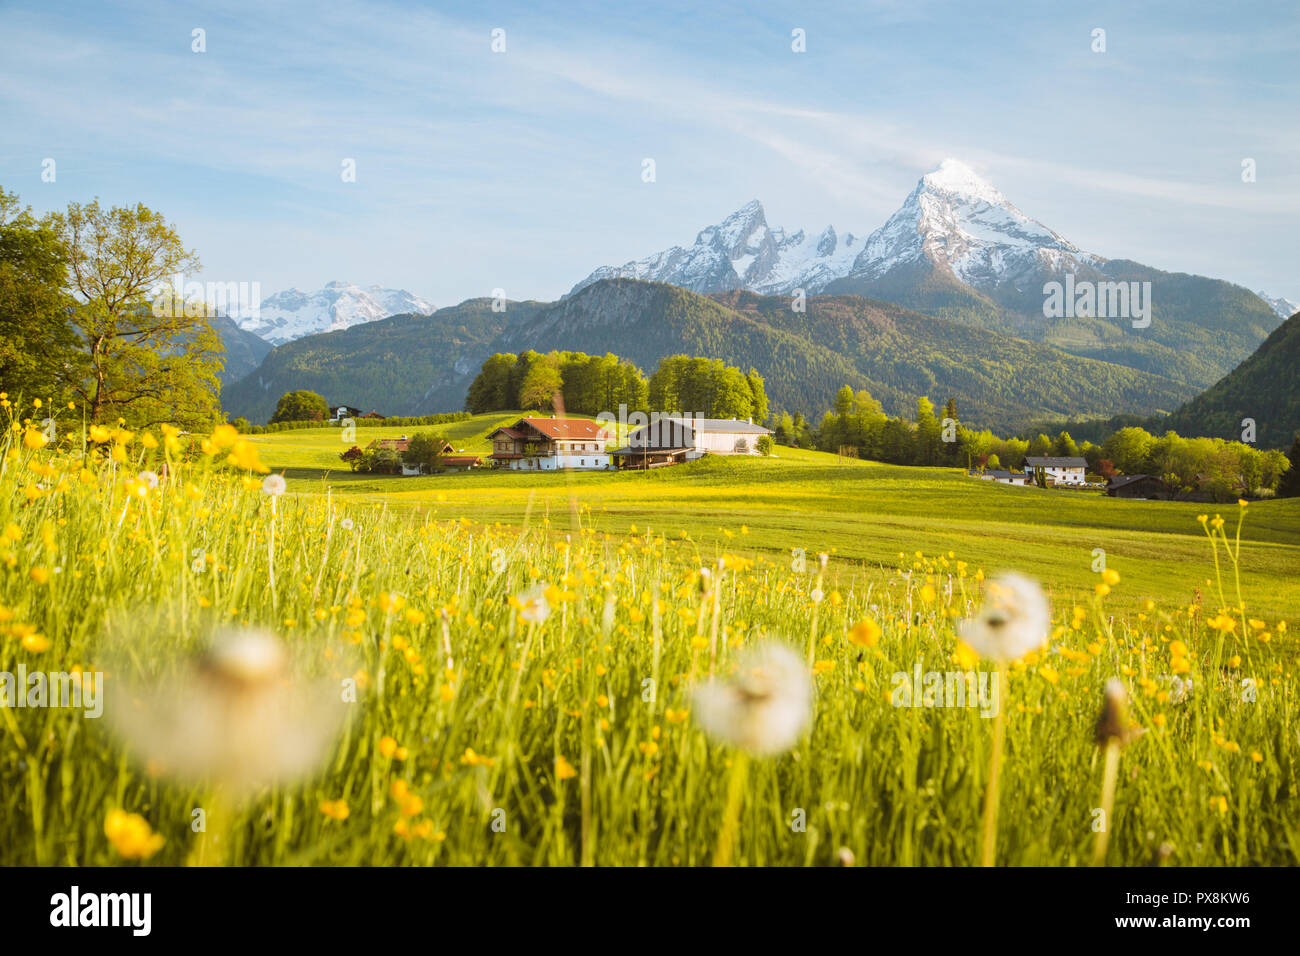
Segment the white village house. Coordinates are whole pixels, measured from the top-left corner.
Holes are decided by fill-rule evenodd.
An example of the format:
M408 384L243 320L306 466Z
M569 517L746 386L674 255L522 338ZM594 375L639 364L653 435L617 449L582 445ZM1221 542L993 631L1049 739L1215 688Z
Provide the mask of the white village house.
M1087 463L1083 457L1045 457L1027 457L1025 464L1025 472L1029 482L1036 483L1039 473L1043 475L1046 484L1050 485L1085 486Z
M759 455L758 443L760 438L772 434L771 430L747 420L732 419L728 420L688 416L664 416L630 433L626 447L613 450L611 454L623 469L641 469L659 467L695 460L707 454L730 455Z
M610 435L593 420L553 418L523 418L511 426L499 428L488 436L493 448L490 458L496 467L514 470L608 469L612 467L610 455L605 450Z
M967 471L970 476L998 483L1023 486L1029 484L1029 477L1023 473L1016 473L1008 470L985 469Z

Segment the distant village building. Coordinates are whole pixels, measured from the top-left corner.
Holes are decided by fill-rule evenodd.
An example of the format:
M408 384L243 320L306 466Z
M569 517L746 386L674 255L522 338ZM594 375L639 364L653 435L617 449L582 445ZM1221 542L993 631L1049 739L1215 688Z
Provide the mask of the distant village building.
M605 449L610 435L597 423L587 419L549 418L522 418L509 427L499 428L488 436L493 448L490 458L496 467L518 470L561 470L565 469L596 470L612 468L610 456Z
M1154 476L1142 474L1137 475L1115 476L1107 482L1106 491L1108 496L1121 498L1167 500L1174 496L1172 491L1164 481Z
M354 406L339 405L329 407L329 421L337 423L349 418L377 419L382 420L384 416L373 410L364 414L360 413L358 408Z
M483 465L480 456L457 454L450 442L444 440L439 453L438 465L441 469L447 471L465 471ZM397 438L386 438L373 440L367 447L368 450L388 450L400 455L409 449L410 441L409 436L404 435ZM422 466L400 462L401 475L408 476L424 474Z
M1030 482L1036 483L1040 474L1048 485L1062 485L1083 487L1086 483L1087 461L1081 457L1049 457L1030 457L1026 459L1025 472Z
M629 434L627 446L611 451L612 455L621 468L630 469L656 468L698 459L706 454L731 455L759 455L758 442L763 436L772 435L771 430L750 421L699 418L690 416L665 416Z
M1027 475L1023 473L1017 473L1006 470L984 469L986 470L972 470L967 473L971 476L1000 483L1024 486L1030 482Z

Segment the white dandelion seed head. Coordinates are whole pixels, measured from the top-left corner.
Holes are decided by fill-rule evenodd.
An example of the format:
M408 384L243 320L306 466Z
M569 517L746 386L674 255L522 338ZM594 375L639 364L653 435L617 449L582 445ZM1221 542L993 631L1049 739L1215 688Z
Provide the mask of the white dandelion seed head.
M284 676L288 663L288 655L281 641L268 631L251 629L224 631L215 637L202 661L204 670L223 679L245 684L258 684L277 680Z
M519 615L525 622L539 624L545 621L551 612L550 606L545 594L545 588L540 585L536 585L519 594L516 598L520 605Z
M341 522L341 526L346 530L352 530L354 526L354 521L350 518L344 518Z
M1015 660L1038 648L1047 638L1051 623L1050 605L1044 592L1037 582L1016 573L1006 573L987 581L984 604L977 614L961 622L958 628L959 637L982 657L1003 662Z
M782 644L768 643L744 652L740 658L738 671L728 679L712 681L693 689L694 712L699 723L712 737L757 755L771 755L787 751L796 744L811 720L813 693L813 683L807 667L799 654Z
M285 478L279 474L270 474L263 480L261 488L263 493L275 497L279 497L285 492L287 485Z
M323 679L309 679L295 674L287 649L272 633L255 630L237 630L219 634L201 656L180 661L173 669L142 683L128 681L114 687L115 699L107 710L115 729L138 760L157 765L162 773L184 782L217 784L237 794L246 794L268 785L289 782L313 773L325 759L347 713L334 684Z
M156 489L159 485L160 480L157 473L149 470L143 470L137 474L137 479L151 489Z

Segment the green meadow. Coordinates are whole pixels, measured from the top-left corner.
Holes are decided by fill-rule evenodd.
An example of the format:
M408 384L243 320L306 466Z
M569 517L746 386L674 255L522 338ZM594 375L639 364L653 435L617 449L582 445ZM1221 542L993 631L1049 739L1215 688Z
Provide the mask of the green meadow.
M291 492L332 495L478 523L546 526L557 533L583 526L613 534L651 532L695 541L704 557L725 548L762 554L829 553L841 574L899 567L899 555L948 553L990 572L1012 568L1038 577L1061 602L1079 600L1098 581L1096 548L1104 551L1105 566L1120 571L1128 585L1115 600L1128 607L1149 597L1163 602L1216 604L1211 548L1197 515L1221 513L1235 527L1237 506L1113 499L1101 493L1006 486L970 478L960 470L892 466L777 446L773 458L718 458L642 473L528 474L494 470L416 477L352 474L337 456L347 447L335 429L308 429L253 437L266 464L286 475ZM1300 605L1300 498L1250 503L1243 523L1241 569L1249 583L1248 606L1271 613L1293 616ZM483 415L434 429L467 453L488 455L487 434L523 413ZM358 445L423 429L408 428L358 428Z

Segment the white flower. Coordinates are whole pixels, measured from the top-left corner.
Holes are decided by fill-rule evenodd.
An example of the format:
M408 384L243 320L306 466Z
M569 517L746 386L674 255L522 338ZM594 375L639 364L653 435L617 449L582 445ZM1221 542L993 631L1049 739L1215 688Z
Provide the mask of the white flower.
M137 480L145 484L151 489L157 489L160 480L158 474L152 471L145 470L138 473Z
M1184 680L1175 675L1162 678L1162 682L1167 683L1169 690L1169 703L1178 704L1184 702L1193 694L1193 682L1191 678Z
M270 474L264 480L262 484L262 492L273 497L278 497L284 493L286 489L286 480L281 474Z
M745 652L740 659L738 672L726 681L713 681L694 689L694 715L705 731L715 738L757 755L769 755L786 751L796 744L811 719L813 684L805 663L797 653L782 644L766 644Z
M344 518L341 522L341 526L346 530L352 530L354 526L353 520L350 518Z
M1015 660L1038 648L1047 638L1051 622L1049 601L1037 583L1019 574L1007 573L987 582L984 605L978 614L961 622L958 628L959 637L983 657L1004 662Z
M188 783L210 781L240 793L299 778L314 771L325 757L346 712L335 689L327 682L308 681L294 675L287 649L272 633L258 630L237 630L220 633L201 657L183 662L178 672L162 675L149 686L116 688L119 696L108 711L118 731L139 758Z
M512 599L519 612L520 618L526 622L537 624L544 622L549 615L551 610L549 603L545 595L545 588L540 585L535 585Z

